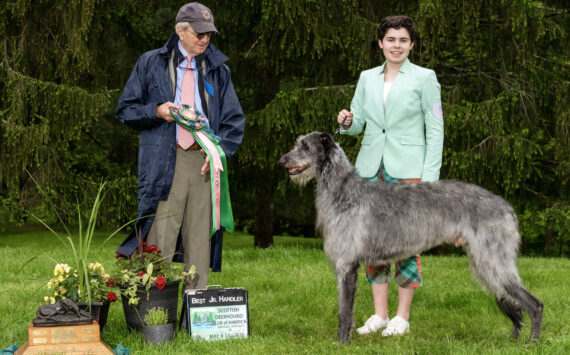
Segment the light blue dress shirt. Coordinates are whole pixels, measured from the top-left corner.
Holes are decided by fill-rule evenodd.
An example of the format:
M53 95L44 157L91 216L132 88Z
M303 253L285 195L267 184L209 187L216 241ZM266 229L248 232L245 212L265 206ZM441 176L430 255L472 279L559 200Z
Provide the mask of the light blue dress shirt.
M175 99L174 103L180 106L181 102L181 96L183 77L185 71L187 66L188 61L186 58L189 54L184 49L181 45L180 41L178 41L178 48L181 53L185 59L176 67L177 75L176 86ZM201 102L201 98L198 85L198 75L200 74L196 67L196 61L194 57L191 60L190 67L194 72L194 108L205 115ZM178 128L176 131L176 139L178 142Z

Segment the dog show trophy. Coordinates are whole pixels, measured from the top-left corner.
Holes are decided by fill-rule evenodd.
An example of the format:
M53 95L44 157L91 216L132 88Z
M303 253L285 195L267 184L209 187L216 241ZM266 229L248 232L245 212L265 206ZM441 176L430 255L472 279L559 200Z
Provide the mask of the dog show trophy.
M92 316L88 313L79 309L77 305L68 299L62 299L53 304L42 305L38 308L33 324L28 324L28 341L14 353L18 355L23 354L113 354L113 350L100 340L100 330L97 321L93 320Z

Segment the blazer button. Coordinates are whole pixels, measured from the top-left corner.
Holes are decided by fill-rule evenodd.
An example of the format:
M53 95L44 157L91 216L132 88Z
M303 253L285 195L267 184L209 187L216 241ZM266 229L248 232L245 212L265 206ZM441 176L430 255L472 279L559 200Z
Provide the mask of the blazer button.
M383 128L382 133L385 133L385 129L384 130Z

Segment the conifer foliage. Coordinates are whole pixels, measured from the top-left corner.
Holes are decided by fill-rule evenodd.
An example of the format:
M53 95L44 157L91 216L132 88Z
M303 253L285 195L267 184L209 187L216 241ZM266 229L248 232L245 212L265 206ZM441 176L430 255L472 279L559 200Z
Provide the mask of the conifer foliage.
M421 37L410 56L412 62L435 70L441 83L445 125L445 136L442 178L463 180L479 184L508 199L516 208L521 224L523 252L570 256L570 210L569 203L570 51L567 45L570 28L570 6L566 1L488 0L356 1L292 0L280 1L246 0L233 2L215 0L202 2L212 9L220 33L211 39L228 56L232 77L246 115L246 135L238 153L229 161L233 204L238 226L253 231L257 247L270 246L275 231L311 234L314 215L311 189L299 190L288 183L286 174L276 161L292 146L296 136L316 130L334 132L337 111L349 107L359 72L384 62L377 44L377 25L382 17L402 13L416 19ZM136 210L136 162L137 134L113 121L115 103L137 58L145 51L162 46L172 32L179 1L129 0L52 1L9 0L0 4L0 52L0 197L3 205L18 205L48 214L26 171L35 176L55 198L62 215L73 216L76 197L91 196L101 177L112 182L102 214L111 225L132 217ZM343 137L337 138L353 160L359 147L359 138ZM14 210L0 211L0 222L20 220L24 217Z

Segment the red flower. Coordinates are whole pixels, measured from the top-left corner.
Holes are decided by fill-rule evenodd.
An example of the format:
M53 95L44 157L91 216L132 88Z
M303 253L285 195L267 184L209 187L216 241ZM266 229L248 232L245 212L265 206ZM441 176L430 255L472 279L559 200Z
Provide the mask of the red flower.
M143 272L141 272L137 274L137 276L142 277L143 277L145 273Z
M119 258L123 255L117 252L115 255L115 258Z
M109 287L115 287L115 279L113 277L109 278L106 282L106 285Z
M161 290L165 287L165 277L163 276L156 278L157 287L160 291Z
M115 293L113 292L108 292L107 295L107 299L111 302L115 302L117 299L117 297Z
M155 244L145 247L143 251L146 253L151 253L156 252L160 253L160 249L159 249Z

